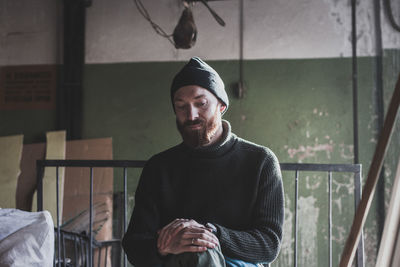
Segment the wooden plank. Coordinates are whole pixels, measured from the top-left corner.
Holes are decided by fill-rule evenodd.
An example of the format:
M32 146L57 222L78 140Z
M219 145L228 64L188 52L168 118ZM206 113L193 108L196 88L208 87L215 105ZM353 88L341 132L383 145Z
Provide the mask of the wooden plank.
M44 143L40 143L38 144L27 144L23 145L22 155L21 162L21 172L18 179L17 189L16 196L16 208L21 210L28 211L32 211L32 201L36 188L36 160L42 160L45 158L46 144Z
M89 208L90 180L90 168L66 168L65 173L64 194L63 217L63 223L74 217L84 210ZM96 240L108 240L112 238L112 211L113 189L113 168L93 168L93 191L94 203L107 203L110 218L103 227L101 231L96 236ZM66 159L85 160L89 159L110 160L113 158L112 153L112 138L101 138L97 139L77 140L67 142Z
M17 135L11 136L0 137L0 208L16 208L15 197L17 186L18 177L20 170L20 162L22 153L23 141L23 135Z
M57 227L57 208L56 193L57 183L55 178L56 176L56 168L46 168L44 173L43 182L43 199L44 209L49 211L51 213L55 227ZM52 132L46 132L46 159L65 159L66 147L66 131L56 131ZM59 201L59 222L61 223L62 216L63 212L62 208L63 208L64 179L65 168L59 168ZM37 193L35 192L33 200L32 210L37 210L37 202L36 204L37 197Z
M83 211L87 211L85 216L80 216L76 221L81 223L82 227L86 226L84 231L89 232L89 218L90 174L90 168L69 167L65 169L64 197L63 212L63 223L75 217ZM93 229L100 229L94 236L97 241L112 240L113 184L113 168L93 168L93 200L94 208L93 212L94 222ZM101 138L97 139L77 140L67 141L66 154L66 158L70 160L112 160L112 138ZM98 263L99 250L94 250L94 257L93 266L111 266L111 254L109 249L106 259L104 250L102 256ZM62 229L73 230L66 227ZM96 221L103 221L97 224Z
M365 185L363 189L362 198L357 209L353 222L340 262L340 267L350 267L353 261L362 229L365 223L373 198L376 186L383 163L384 157L386 153L399 107L400 101L400 74L390 103L384 123L371 164Z
M400 160L399 160L393 187L392 189L391 196L388 213L386 217L383 235L382 236L377 260L376 267L386 267L390 266L390 262L394 251L393 250L395 245L397 234L398 229L400 221Z
M400 225L399 224L397 228L397 232L396 236L397 236L395 247L393 249L393 253L392 258L391 267L395 267L400 266L400 228L399 230Z

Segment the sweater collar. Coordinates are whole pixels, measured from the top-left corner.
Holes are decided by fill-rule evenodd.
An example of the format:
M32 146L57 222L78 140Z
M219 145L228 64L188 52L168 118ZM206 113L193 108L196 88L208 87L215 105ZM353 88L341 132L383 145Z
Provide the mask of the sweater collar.
M231 132L231 126L229 122L225 120L222 120L223 133L220 140L214 144L207 146L196 148L191 147L183 143L181 145L185 151L195 156L204 157L217 157L221 156L231 149L237 139L236 135Z

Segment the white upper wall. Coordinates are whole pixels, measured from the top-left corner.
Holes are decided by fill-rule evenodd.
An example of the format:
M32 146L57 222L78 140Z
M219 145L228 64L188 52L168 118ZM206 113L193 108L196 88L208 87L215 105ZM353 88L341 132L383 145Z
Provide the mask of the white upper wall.
M194 47L188 50L177 50L164 38L156 34L148 22L139 14L133 0L93 0L92 6L87 9L86 44L86 63L96 63L185 60L194 55L210 59L239 59L239 0L212 1L208 4L225 20L226 26L221 28L201 2L193 7L194 18L198 31L197 41ZM351 9L349 0L244 0L244 59L277 59L306 58L351 57ZM60 13L60 1L52 0L0 0L0 65L41 64L58 63L60 56ZM358 49L358 56L369 56L374 54L374 30L373 1L358 1L357 15ZM172 33L177 23L183 8L181 0L142 0L152 19L168 33ZM384 48L400 48L400 33L392 29L382 10L382 27ZM392 1L392 5L400 24L400 1Z
M57 62L59 57L60 32L56 30L59 28L59 11L56 0L0 0L0 66L15 65L48 64L53 64Z

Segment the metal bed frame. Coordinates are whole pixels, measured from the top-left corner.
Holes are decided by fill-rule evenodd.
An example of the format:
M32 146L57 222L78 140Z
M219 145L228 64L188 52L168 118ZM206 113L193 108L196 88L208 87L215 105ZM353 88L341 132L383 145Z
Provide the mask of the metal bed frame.
M73 240L75 245L75 254L79 253L86 258L84 266L93 267L93 248L99 249L99 265L101 255L104 248L106 257L110 246L115 245L121 246L122 236L118 239L100 242L94 240L92 231L93 221L93 168L104 168L106 167L123 169L123 213L122 228L124 234L127 228L127 168L143 168L146 162L143 160L37 160L37 208L39 212L43 210L43 176L45 167L55 167L57 184L56 192L57 210L57 220L55 229L56 235L54 266L78 266L69 263L65 256L65 240ZM89 232L86 236L64 231L60 229L59 213L59 167L79 167L90 168L90 199L89 203L90 211L89 215L90 225ZM291 163L280 163L282 171L295 171L295 227L294 248L294 266L297 267L298 229L299 220L298 215L298 199L299 173L303 171L326 172L328 179L329 208L328 212L329 236L329 267L332 267L332 173L341 172L354 173L354 192L355 208L357 207L361 197L361 173L362 169L360 164L313 164ZM357 251L356 262L356 267L364 267L364 251L363 236L361 236ZM123 260L122 266L127 267L127 259L125 254ZM75 263L77 262L75 257Z

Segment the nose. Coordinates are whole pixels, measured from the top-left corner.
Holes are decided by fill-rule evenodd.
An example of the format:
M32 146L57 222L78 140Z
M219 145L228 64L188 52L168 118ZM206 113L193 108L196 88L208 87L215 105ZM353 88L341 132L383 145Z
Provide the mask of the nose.
M195 107L191 106L188 108L187 115L187 119L192 121L198 118L199 116L198 109Z

